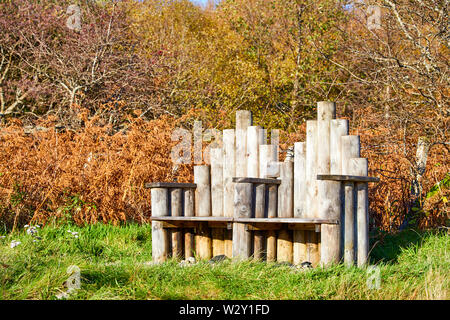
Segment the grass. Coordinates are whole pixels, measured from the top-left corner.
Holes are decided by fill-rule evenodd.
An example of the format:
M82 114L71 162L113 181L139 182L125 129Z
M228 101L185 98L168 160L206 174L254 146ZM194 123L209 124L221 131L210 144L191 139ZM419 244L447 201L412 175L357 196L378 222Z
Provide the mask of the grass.
M340 265L324 269L319 268L305 271L295 271L287 266L258 262L223 262L213 265L205 261L186 267L180 267L176 261L171 260L161 265L151 265L151 228L147 225L142 226L131 224L118 227L99 224L84 227L64 226L49 226L39 229L38 235L43 239L33 243L34 238L23 230L10 234L3 233L4 239L0 239L0 299L57 299L56 295L66 291L65 283L69 276L66 269L73 264L81 269L81 288L70 294L70 299L262 299L448 299L450 262L448 234L443 232L419 232L409 230L393 235L380 235L375 239L377 243L371 254L371 264L376 264L379 268L381 280L379 289L370 289L367 284L369 273L365 268L347 268ZM22 243L14 248L10 248L11 240L18 240ZM68 229L79 232L78 239L69 233Z

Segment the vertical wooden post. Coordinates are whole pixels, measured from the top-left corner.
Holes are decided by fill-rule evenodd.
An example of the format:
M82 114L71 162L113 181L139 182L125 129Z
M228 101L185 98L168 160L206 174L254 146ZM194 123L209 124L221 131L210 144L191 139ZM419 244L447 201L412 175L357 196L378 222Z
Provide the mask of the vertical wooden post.
M344 119L333 119L330 123L330 174L342 174L342 146L341 137L348 135L349 129L349 124L348 120Z
M335 155L331 156L331 121L335 118L336 110L335 102L318 102L318 115L317 160L317 174L330 174L331 158L336 159ZM329 181L317 180L318 196L317 201L319 205L317 217L324 219L334 219L339 220L341 217L341 183L336 181ZM323 224L321 228L320 240L321 246L320 260L323 265L334 263L338 263L340 259L340 225Z
M342 175L346 175L351 173L350 164L350 158L360 158L360 137L356 135L341 136L341 149L342 149L341 153L342 161L341 159L342 171Z
M264 218L265 204L265 191L266 189L264 184L255 184L255 218ZM254 259L261 260L263 259L264 249L265 249L264 240L264 235L263 231L254 231Z
M296 142L294 145L294 217L299 218L303 218L305 215L306 187L306 144L303 142ZM293 230L293 264L299 264L306 261L306 245L305 230Z
M247 177L247 128L252 125L252 115L250 111L244 110L237 110L236 113L236 154L235 158L236 164L236 177Z
M277 162L277 145L260 145L259 148L260 148L259 155L260 155L259 164L260 169L259 170L261 178L270 178L276 175L279 170L273 168L278 165Z
M194 190L190 188L183 189L184 195L184 216L189 217L194 215ZM184 253L185 259L189 258L194 256L194 235L191 229L185 229L184 234Z
M317 165L318 135L318 125L317 120L308 120L306 127L306 198L304 214L305 218L316 218L318 214L318 201L317 197L318 193L317 180ZM307 259L314 265L314 261L316 258L317 236L310 231L305 231L307 243Z
M302 219L305 215L305 205L306 197L305 199L306 191L306 144L303 142L296 142L294 145L294 216Z
M356 216L357 224L356 222L357 236L357 266L364 266L368 261L369 247L369 223L368 200L368 183L364 182L356 182L356 191L357 205ZM366 158L357 158L355 159L351 159L352 164L351 165L354 169L356 174L360 176L368 176L368 162Z
M235 186L234 213L234 218L247 218L251 217L252 209L252 183L236 183ZM233 223L233 257L238 259L249 258L251 253L251 242L250 231L246 230L246 225L242 223Z
M344 233L344 262L346 266L350 266L354 265L355 259L355 249L354 245L355 241L353 232L355 224L354 217L354 182L344 182L345 203L345 207L344 230L348 231Z
M195 212L196 216L211 216L211 194L210 171L210 166L204 165L202 166L194 166L194 181L197 185L195 193ZM200 223L197 233L195 237L196 243L196 251L199 259L211 259L212 255L212 241L209 229L207 223Z
M259 126L249 126L247 129L247 177L255 178L259 177L259 146L265 142L264 135L264 130ZM255 203L255 217L264 217L264 206L265 186L262 184L254 185ZM261 260L264 248L263 243L263 233L260 231L253 231L254 253L253 255L254 259Z
M267 201L268 213L268 218L273 218L277 217L277 193L278 185L268 185L267 192L268 193L266 197ZM275 262L277 255L276 248L277 250L277 245L276 232L273 230L269 230L267 233L267 242L266 246L267 250L266 257L267 255L267 262Z
M163 227L163 223L159 221L152 221L152 259L154 263L159 263L163 262L167 260L169 245L167 231ZM162 216L166 216L169 214L168 191L166 188L151 188L151 198L152 216L157 217Z
M317 120L307 120L306 145L306 192L305 213L305 218L313 218L317 217L317 195L318 193L316 180L317 176L317 135Z
M183 203L182 194L182 189L178 188L172 188L170 190L171 212L171 216L182 216ZM177 229L173 229L171 233L172 243L172 257L177 258L182 258L183 254L183 231L179 228Z
M247 155L248 153L247 162L247 177L251 177L255 178L259 177L259 147L263 142L264 137L263 136L263 129L259 126L251 126L247 128Z
M320 238L318 233L314 231L307 231L308 236L309 234L309 240L308 238L307 244L309 256L309 260L313 266L314 267L315 267L319 264L320 260L320 256L319 247Z
M344 210L341 221L341 230L342 234L341 239L342 243L341 250L343 251L344 259L344 263L349 266L355 263L356 255L356 244L355 206L356 202L354 184L346 184L344 187L344 205L343 203ZM341 174L346 175L355 175L356 171L350 159L360 157L360 138L356 135L345 135L341 137Z
M221 148L210 148L211 176L211 196L212 216L222 217L224 216L223 209L224 194L223 191L223 152ZM225 255L224 229L212 228L212 237L213 245L212 243L213 256L221 255Z
M294 163L288 160L287 162L280 163L280 178L281 182L278 191L278 217L284 217L289 218L293 217L293 189L294 179L293 175L294 171ZM277 262L287 262L292 263L293 259L293 245L291 232L286 228L284 228L279 231L277 242Z
M348 135L349 131L349 124L348 120L344 119L333 119L330 123L330 174L342 174L342 146L341 137ZM344 189L341 185L340 192L341 214L339 218L340 224L339 228L340 238L340 242L339 255L341 258L344 254L344 246L345 238L344 240L345 207L345 202Z
M235 176L235 133L234 129L227 129L223 131L223 173L224 193L224 197L223 208L225 217L233 217L234 213L234 184L231 179ZM231 258L232 254L232 234L231 230L225 230L225 255Z
M307 239L305 238L306 234L304 230L294 230L293 235L294 246L293 251L293 263L297 265L307 260L307 249L306 242Z

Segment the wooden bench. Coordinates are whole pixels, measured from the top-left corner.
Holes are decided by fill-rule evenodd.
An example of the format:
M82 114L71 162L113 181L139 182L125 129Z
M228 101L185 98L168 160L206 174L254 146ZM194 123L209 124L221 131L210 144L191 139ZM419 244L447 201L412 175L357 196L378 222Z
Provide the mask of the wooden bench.
M194 165L194 183L155 182L145 184L151 191L152 213L152 254L154 262L165 262L169 257L184 258L195 256L200 259L208 259L221 254L238 259L253 259L299 264L307 260L315 266L344 262L348 265L364 265L368 260L368 182L379 182L378 178L367 176L368 168L367 159L360 157L359 136L348 135L348 120L335 119L335 104L330 102L318 102L318 120L307 121L306 142L296 142L293 149L294 155L279 163L279 152L276 140L272 138L272 144L267 144L267 133L261 126L253 126L250 111L238 111L236 115L236 129L224 129L222 148L210 148L210 165Z

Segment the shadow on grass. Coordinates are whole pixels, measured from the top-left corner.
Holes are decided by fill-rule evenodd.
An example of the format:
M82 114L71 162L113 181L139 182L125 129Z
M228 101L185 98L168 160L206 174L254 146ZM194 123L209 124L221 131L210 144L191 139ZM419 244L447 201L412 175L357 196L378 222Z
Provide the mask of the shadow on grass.
M408 229L403 231L395 233L394 234L381 231L376 231L376 234L371 235L370 244L371 250L369 260L370 258L371 263L375 263L382 262L391 264L396 262L403 249L413 246L420 246L427 237L428 236L437 231L421 231L413 229Z

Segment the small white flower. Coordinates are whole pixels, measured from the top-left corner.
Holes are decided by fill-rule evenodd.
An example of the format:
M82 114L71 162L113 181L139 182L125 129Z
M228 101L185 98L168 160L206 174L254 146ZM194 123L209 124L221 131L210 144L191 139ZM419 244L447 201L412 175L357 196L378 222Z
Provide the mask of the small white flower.
M6 238L6 236L0 236L0 239L2 239Z
M10 245L10 248L13 248L21 244L21 242L19 241L13 240Z
M24 228L28 228L29 226L27 223L24 227Z
M35 227L29 227L31 228L27 229L27 234L31 234L32 235L36 233L37 233L37 231Z

